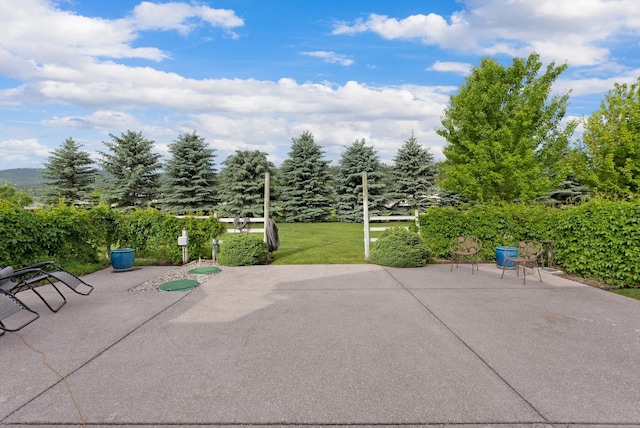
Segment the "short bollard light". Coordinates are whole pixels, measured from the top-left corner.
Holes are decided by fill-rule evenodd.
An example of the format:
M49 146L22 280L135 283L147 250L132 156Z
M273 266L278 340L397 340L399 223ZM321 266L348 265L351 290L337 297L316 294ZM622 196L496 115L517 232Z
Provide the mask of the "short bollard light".
M183 235L178 237L178 245L182 247L182 251L183 265L187 263L188 263L188 233L186 229L183 229L182 234Z
M212 244L212 259L215 264L216 261L216 257L219 246L219 242L218 239L213 239Z

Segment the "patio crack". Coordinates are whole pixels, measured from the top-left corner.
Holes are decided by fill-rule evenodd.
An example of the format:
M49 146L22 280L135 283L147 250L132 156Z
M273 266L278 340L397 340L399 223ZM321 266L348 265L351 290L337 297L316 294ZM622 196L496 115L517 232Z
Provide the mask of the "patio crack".
M162 309L152 316L133 328L128 332L92 357L79 366L63 376L68 378L120 343L141 328L178 303L190 294L193 291L186 291L183 296ZM12 416L20 411L64 381L64 379L60 378L49 386L23 404L12 411L0 420L0 425L4 425ZM25 423L28 425L40 425L37 423ZM15 425L23 425L24 423L11 423ZM71 425L78 425L78 423L71 423ZM61 425L69 425L66 423L62 423Z
M385 272L421 306L430 314L466 348L484 365L514 393L536 413L539 417L543 419L544 423L550 423L549 419L544 416L540 410L539 410L516 389L496 370L475 350L439 317L408 288L386 268L384 268Z

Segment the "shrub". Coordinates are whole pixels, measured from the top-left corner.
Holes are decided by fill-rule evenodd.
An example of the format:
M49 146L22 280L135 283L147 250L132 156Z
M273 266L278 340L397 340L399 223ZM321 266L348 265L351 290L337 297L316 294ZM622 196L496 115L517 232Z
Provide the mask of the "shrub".
M221 265L228 266L248 266L252 265L263 264L267 261L268 253L268 246L261 238L247 233L240 233L226 235L217 254L217 260Z
M0 237L0 265L20 267L42 260L50 256L46 252L42 244L44 241L43 231L39 220L33 212L24 210L15 204L5 201L0 200Z
M556 259L560 261L566 271L602 281L617 287L640 287L640 202L617 202L601 200L597 198L564 212L555 226L556 240L554 251Z
M181 247L177 245L177 238L185 228L189 234L189 259L211 258L212 240L224 233L225 227L214 218L177 218L154 209L136 210L130 213L117 212L104 205L100 205L87 210L61 204L34 211L27 211L6 201L0 201L0 236L6 237L0 243L0 264L20 267L45 260L52 260L64 266L70 263L95 263L106 259L112 245L136 248L136 257L146 257L178 263L182 260Z
M560 210L536 205L510 204L480 204L475 206L460 208L446 207L442 208L434 207L429 209L426 214L421 214L419 218L422 237L437 258L450 258L449 242L454 238L460 236L474 236L482 240L483 246L479 254L479 259L487 261L495 261L495 247L505 245L513 245L517 246L517 242L523 240L543 240L554 239L553 228Z
M451 257L448 245L451 239L457 236L470 235L478 237L484 243L479 255L482 261L495 261L495 247L502 245L513 245L522 240L554 240L553 248L555 261L564 271L605 282L610 285L620 287L640 287L640 205L639 201L604 201L596 198L580 205L559 209L535 205L513 204L479 204L471 207L457 208L431 208L419 218L422 237L438 259Z
M422 240L419 235L403 228L389 228L383 232L379 238L374 244L370 253L370 261L375 264L393 267L417 267L425 265L430 254L430 250Z
M130 213L118 215L117 225L116 242L119 247L131 247L136 249L136 257L161 259L169 261L174 264L181 263L182 257L181 247L177 245L177 239L182 233L183 228L189 232L188 248L189 260L194 260L200 258L211 258L211 244L213 239L221 235L225 229L224 225L218 222L215 217L203 218L197 218L189 217L177 218L173 215L164 213L152 208L138 209Z

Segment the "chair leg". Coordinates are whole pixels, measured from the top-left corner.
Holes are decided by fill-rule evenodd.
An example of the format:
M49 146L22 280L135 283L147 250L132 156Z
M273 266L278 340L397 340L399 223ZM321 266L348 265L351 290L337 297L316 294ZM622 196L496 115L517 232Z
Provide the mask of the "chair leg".
M540 282L542 282L541 274L540 269L539 265L538 267L537 265L537 269Z
M30 287L33 292L40 298L51 311L55 313L59 311L60 308L66 304L66 299L64 296L56 286L52 283L49 284L56 290L56 291L60 296L62 298L62 302L55 308L52 307L48 302L36 289L36 287Z
M452 272L453 268L453 267L454 262L456 266L456 270L459 266L459 259L458 259L454 257L454 258L451 264L450 272Z

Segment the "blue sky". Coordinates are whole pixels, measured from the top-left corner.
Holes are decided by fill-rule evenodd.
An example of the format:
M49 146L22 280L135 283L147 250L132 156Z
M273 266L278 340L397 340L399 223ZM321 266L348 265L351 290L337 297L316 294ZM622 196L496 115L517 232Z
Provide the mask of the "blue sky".
M615 83L634 83L640 74L640 3L636 0L508 0L429 1L407 0L220 0L192 1L0 0L0 169L42 167L51 152L71 136L97 160L110 133L118 135L128 130L141 131L166 159L168 146L181 134L195 130L215 150L217 167L236 150L262 150L278 166L290 151L291 139L308 130L335 165L346 147L361 137L374 147L383 162L390 163L403 142L413 135L440 160L446 142L434 132L449 99L482 57L493 57L507 66L514 57L526 57L535 50L545 62L568 63L569 68L554 85L554 94L572 90L568 119L591 115ZM573 139L580 139L579 127Z

